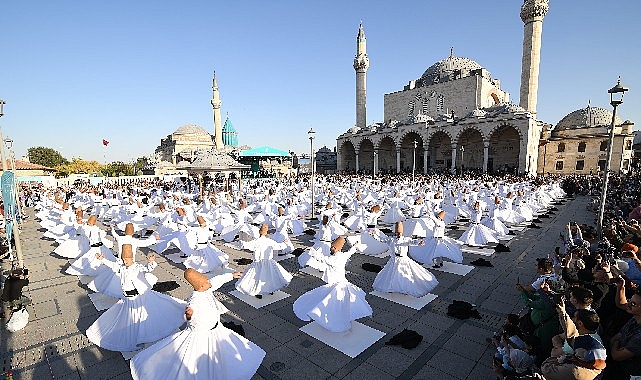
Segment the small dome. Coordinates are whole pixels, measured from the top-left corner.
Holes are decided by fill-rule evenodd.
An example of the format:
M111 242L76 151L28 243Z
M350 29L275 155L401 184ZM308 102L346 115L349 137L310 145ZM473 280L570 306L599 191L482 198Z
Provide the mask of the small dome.
M462 57L456 57L450 54L450 56L430 66L423 74L420 79L424 86L452 79L455 72L460 70L460 77L464 77L469 76L472 70L480 69L483 67L478 63L470 59Z
M514 114L521 114L529 112L522 107L516 104L512 103L505 103L496 105L482 109L488 114L495 116L501 114L505 114L509 113Z
M610 126L612 122L612 111L597 107L588 106L588 107L574 111L567 115L556 124L555 131L590 127L605 126ZM622 124L622 120L617 115L615 122L616 126Z
M191 124L187 124L182 126L176 130L173 134L176 135L185 135L189 134L196 135L210 135L209 133L199 126Z

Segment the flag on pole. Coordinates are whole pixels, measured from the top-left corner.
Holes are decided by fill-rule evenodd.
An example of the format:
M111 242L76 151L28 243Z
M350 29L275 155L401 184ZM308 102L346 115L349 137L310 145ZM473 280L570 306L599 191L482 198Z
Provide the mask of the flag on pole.
M107 146L109 143L110 142L104 139L102 139L102 142L104 146Z

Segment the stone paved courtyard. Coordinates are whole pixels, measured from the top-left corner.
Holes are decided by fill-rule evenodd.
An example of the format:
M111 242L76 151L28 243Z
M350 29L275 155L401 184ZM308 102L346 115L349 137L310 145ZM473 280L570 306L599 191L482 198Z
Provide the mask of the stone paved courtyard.
M322 284L319 278L300 271L295 257L279 262L295 277L285 290L289 297L257 309L228 293L234 289L232 281L219 289L218 296L230 311L221 320L242 324L247 337L268 352L254 379L495 379L490 367L493 350L484 340L501 326L505 313L522 311L514 286L517 280L526 282L535 277L533 267L535 258L545 256L561 244L559 234L566 223L572 221L594 223L594 214L588 208L589 198L579 197L570 200L548 219L542 219L541 229L526 228L507 243L512 252L494 254L489 257L464 252L464 265L480 257L488 258L495 267L476 267L465 276L431 270L440 283L431 293L439 296L421 309L417 310L368 294L367 299L374 311L372 318L362 318L359 322L384 333L383 337L353 358L298 330L308 323L297 319L292 310L292 303L303 293ZM63 273L68 261L50 254L55 247L54 241L44 239L32 211L28 210L30 215L22 231L26 267L30 268L31 284L24 292L34 301L29 307L30 321L26 328L15 333L8 332L3 325L0 329L0 351L3 373L12 368L15 379L131 379L128 362L120 352L112 352L97 347L88 341L83 332L101 315L87 295L92 292L75 277ZM175 297L186 300L192 289L183 279L183 267L160 256L154 274L162 281L175 280L181 287L168 293ZM382 265L388 260L356 254L348 265L348 279L369 294L376 274L361 269L364 262ZM445 315L451 300L464 300L476 305L482 319L458 320ZM385 345L386 341L404 329L414 330L423 336L423 341L414 350ZM231 266L243 270L231 260L252 255L220 244L220 248L229 253ZM302 235L292 240L296 246L305 247L310 245L310 236ZM453 237L462 234L462 230L449 230Z

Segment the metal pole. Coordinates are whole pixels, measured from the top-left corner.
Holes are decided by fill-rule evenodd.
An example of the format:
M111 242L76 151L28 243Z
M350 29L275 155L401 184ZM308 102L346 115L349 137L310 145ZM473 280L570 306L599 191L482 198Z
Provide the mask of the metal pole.
M414 183L415 179L415 156L417 144L417 141L414 141L413 144L413 156L412 173L412 183Z
M373 151L373 163L372 180L376 179L375 178L376 172L376 159L377 153L375 149Z
M314 170L314 165L313 144L313 136L310 136L310 160L311 182L311 215L313 220L315 216L314 211L314 203L315 205L314 196L314 179L315 175Z
M610 132L607 149L606 162L601 196L598 217L598 227L599 239L601 239L603 234L603 222L605 203L609 178L610 164L612 154L614 138L615 120L618 103L613 102L613 113Z

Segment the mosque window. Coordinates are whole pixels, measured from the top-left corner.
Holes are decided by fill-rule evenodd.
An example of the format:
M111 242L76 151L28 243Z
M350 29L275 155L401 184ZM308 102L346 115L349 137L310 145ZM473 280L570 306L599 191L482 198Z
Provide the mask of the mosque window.
M556 161L556 162L555 166L556 170L563 170L563 161Z
M437 112L438 114L442 114L444 109L444 97L441 93L437 98Z
M586 150L586 143L584 142L580 142L578 146L578 152L585 152Z
M565 143L562 142L558 144L558 148L557 152L565 152Z
M605 140L600 143L600 151L606 151L607 149L607 144L608 144L607 140Z
M584 160L577 160L576 163L575 170L580 171L584 170Z
M606 166L606 160L602 159L603 160L599 160L598 163L599 171L604 171Z

